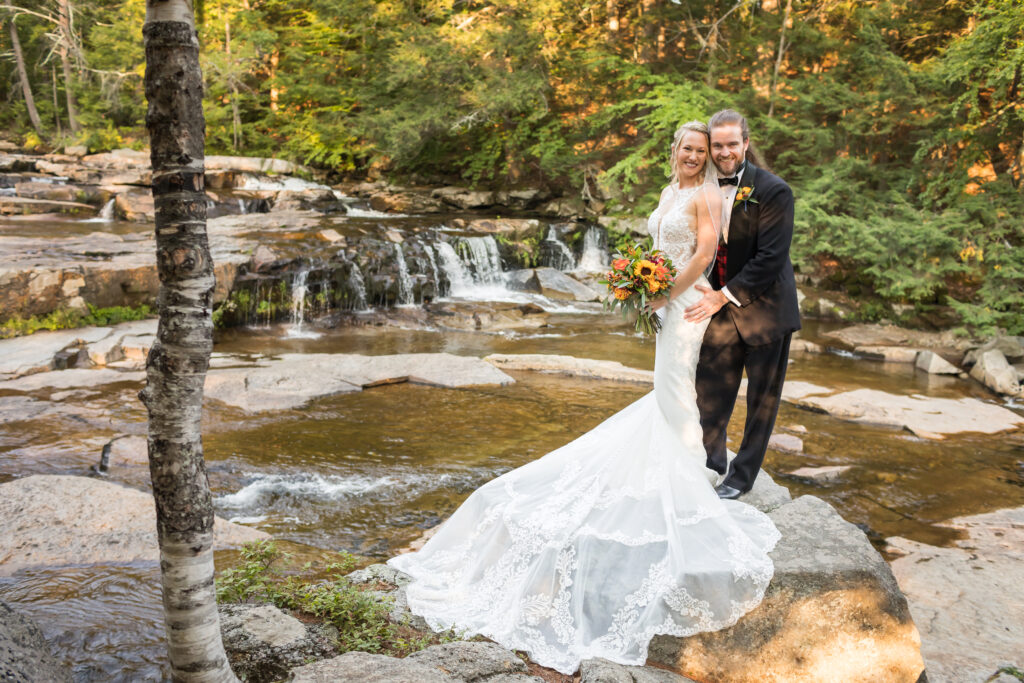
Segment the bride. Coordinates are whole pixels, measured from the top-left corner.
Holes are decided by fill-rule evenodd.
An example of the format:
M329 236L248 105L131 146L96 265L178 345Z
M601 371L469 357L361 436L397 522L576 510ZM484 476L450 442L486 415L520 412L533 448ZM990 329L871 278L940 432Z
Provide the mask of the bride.
M414 578L407 589L410 609L438 631L450 628L488 637L506 647L527 652L532 661L570 675L583 660L598 657L629 665L644 664L650 639L657 634L682 636L729 627L759 603L772 577L771 552L780 535L768 517L743 502L719 499L714 489L719 474L707 468L694 386L695 367L706 324L684 321L684 308L702 298L694 284L708 285L704 273L716 249L722 201L708 161L708 128L701 122L689 122L676 131L671 150L672 179L647 225L657 247L665 251L677 265L678 275L667 305L662 303L663 326L657 338L654 390L567 445L478 488L418 552L393 557L388 564Z

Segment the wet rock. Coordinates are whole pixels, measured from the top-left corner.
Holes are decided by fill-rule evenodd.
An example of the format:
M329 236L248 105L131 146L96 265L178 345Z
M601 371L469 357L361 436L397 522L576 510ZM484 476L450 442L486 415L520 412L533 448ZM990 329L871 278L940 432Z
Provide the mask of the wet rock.
M262 269L278 260L279 256L274 250L267 246L261 244L255 248L250 259L250 269L254 272L258 272Z
M96 210L91 205L79 202L48 199L40 199L12 196L0 196L0 215L15 215L53 213L84 214L90 214Z
M820 297L816 300L805 300L805 304L802 310L813 316L829 320L844 320L848 318L852 312L850 308L842 304L833 301L824 297Z
M126 358L144 361L145 355L155 339L159 321L155 318L145 320L128 322L113 326L109 335L99 341L89 344L86 349L90 360L94 365L103 366Z
M310 173L309 169L284 159L211 155L205 157L204 162L205 169L222 171L226 170L251 173L292 175L298 172Z
M825 466L821 467L803 467L788 473L793 476L818 482L828 482L835 481L841 478L841 475L852 468L851 466Z
M25 396L0 396L0 424L31 420L47 412L51 406L46 402Z
M124 192L116 195L114 209L117 216L125 221L138 223L151 222L155 220L155 206L153 197L151 192Z
M895 346L856 346L854 352L873 360L878 360L887 362L910 363L916 363L919 353L919 349Z
M616 663L603 659L589 659L582 662L580 668L580 683L694 683L691 679L669 671L646 666L628 666Z
M427 309L426 321L435 326L449 329L497 331L515 329L534 329L547 326L549 317L546 311L535 304L455 302L431 303ZM389 313L389 317L401 317L405 312Z
M783 452L798 454L803 452L803 443L802 439L794 435L777 433L770 436L768 447Z
M325 659L337 654L337 649L332 644L337 632L332 627L321 625L308 626L272 605L223 604L219 606L221 631L225 649L232 669L240 679L254 683L267 683L287 679L290 670L313 661Z
M774 577L761 604L729 629L682 638L658 635L651 643L648 661L659 663L694 679L724 683L758 681L836 681L870 683L916 683L925 667L920 652L920 639L904 597L890 569L859 528L843 520L831 506L816 497L803 496L768 513L783 536L771 556L775 565Z
M1006 395L1017 395L1021 393L1021 388L1018 376L1014 367L1009 364L1005 356L998 349L993 348L978 355L975 363L970 372L970 376L977 380L993 391Z
M344 243L345 238L333 228L327 228L329 229L320 230L317 234L317 238L323 241L331 243Z
M538 293L540 292L540 286L533 269L520 269L511 271L505 273L505 283L508 288L515 291L524 291Z
M93 478L51 475L34 475L0 484L0 576L9 575L22 568L36 566L62 566L74 564L155 561L159 559L154 500L150 494ZM215 547L221 548L270 537L267 533L215 518Z
M972 398L950 399L918 395L904 396L871 389L859 389L826 396L807 396L797 400L797 404L824 411L834 416L851 421L907 429L924 438L942 439L945 435L967 432L976 432L992 434L1015 429L1024 423L1024 419L1006 408Z
M1014 508L950 520L942 525L963 531L967 537L955 542L955 547L936 547L898 537L889 538L887 551L900 555L891 562L892 569L909 602L911 611L921 631L923 653L931 681L986 681L1001 664L1022 665L1021 654L1024 650L1024 605L1019 587L1024 583L1024 508Z
M15 612L7 603L0 601L0 680L21 683L69 683L72 679L70 670L61 665L53 655L42 631L31 619Z
M126 435L114 439L109 442L108 463L108 468L135 467L143 466L148 467L148 442L146 437L137 435Z
M597 301L602 298L601 294L575 280L564 273L553 268L542 267L534 270L539 292L548 298L565 300L584 301Z
M29 181L14 184L15 193L18 197L65 202L77 202L81 191L77 186L69 184L59 184L47 182Z
M539 213L549 216L569 219L589 214L587 208L581 199L575 198L557 198L545 203L538 208Z
M990 350L998 350L1008 361L1014 361L1024 358L1024 337L1010 336L998 336L991 339L982 345L969 351L966 355L963 362L966 367L970 366L977 362L981 355Z
M468 681L486 681L495 676L503 674L525 673L526 664L512 652L495 643L487 642L454 642L433 646L410 655L405 659L432 669L445 672L455 680Z
M421 192L405 191L388 189L383 191L374 192L369 199L370 206L373 210L390 213L407 214L428 214L440 212L445 208L439 199Z
M374 564L352 572L346 576L351 582L366 584L371 583L382 582L390 584L396 587L401 587L406 585L411 581L411 577L404 573L393 568L386 564Z
M127 372L108 368L96 369L75 368L66 370L37 373L6 381L0 381L0 389L13 391L28 392L44 389L61 389L86 388L120 382L142 383L145 379L145 372Z
M541 230L541 223L536 219L495 218L491 219L456 219L451 222L451 227L479 233L506 235L515 239L519 239L530 234L537 233Z
M859 346L898 346L963 351L971 345L970 341L954 335L952 331L934 332L911 330L888 324L859 324L824 333L823 336L839 341L849 348L855 348Z
M252 368L232 368L211 370L206 379L205 393L207 397L250 411L283 410L297 408L316 398L334 394L359 391L363 388L403 381L446 387L457 387L480 384L506 384L515 382L512 378L481 359L439 353L366 356L350 354L286 354Z
M613 381L645 383L653 383L653 372L628 367L614 361L575 358L571 356L542 354L491 354L483 359L498 368L511 371L531 371Z
M802 339L792 339L790 346L790 353L798 352L811 353L815 353L819 354L824 352L823 347L819 344Z
M961 371L959 368L953 365L931 350L925 350L917 354L916 363L916 367L930 374L958 375Z
M792 501L791 495L788 489L784 486L777 484L771 476L762 469L758 475L751 490L741 496L740 500L754 507L763 512L767 513Z
M456 679L437 669L409 658L402 659L360 652L349 652L340 656L305 665L292 670L291 683L324 683L338 681L358 681L362 683L456 683Z
M112 330L109 326L48 332L39 332L31 335L4 340L0 340L0 379L8 379L53 369L54 355L70 347L80 347L100 340L108 336Z
M454 186L448 186L432 190L431 196L440 200L446 204L465 210L486 208L492 206L495 202L494 192L473 190L466 188Z

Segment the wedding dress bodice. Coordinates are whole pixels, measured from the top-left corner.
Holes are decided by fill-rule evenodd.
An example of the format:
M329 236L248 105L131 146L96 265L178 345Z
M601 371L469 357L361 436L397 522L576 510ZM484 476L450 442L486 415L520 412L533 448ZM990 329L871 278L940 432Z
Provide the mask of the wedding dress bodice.
M664 251L677 268L682 268L692 255L696 245L696 230L692 220L690 205L700 186L680 190L675 182L663 189L658 206L650 216L647 223L648 231L654 240L654 248Z
M418 552L394 557L387 563L414 578L406 590L410 609L438 631L450 628L487 636L508 648L527 651L535 662L571 675L584 659L599 657L630 665L645 663L649 642L658 633L682 637L725 628L759 604L774 572L769 554L780 536L769 517L740 501L720 500L713 489L719 475L707 468L694 382L696 365L706 324L686 321L683 309L701 299L701 292L692 286L672 294L656 344L654 390L565 446L489 482L474 492ZM648 224L656 241L680 268L692 257L695 241L688 206L697 192L667 189Z

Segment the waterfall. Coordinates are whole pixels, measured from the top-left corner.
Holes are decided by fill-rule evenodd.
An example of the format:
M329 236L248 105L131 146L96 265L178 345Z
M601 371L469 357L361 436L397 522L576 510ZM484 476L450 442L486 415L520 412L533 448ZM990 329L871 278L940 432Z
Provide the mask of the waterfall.
M413 286L401 246L398 242L394 243L395 249L399 276L398 281L398 305L414 305L413 292Z
M544 241L552 243L555 253L559 256L557 263L553 263L552 266L563 271L575 269L575 260L569 247L559 239L557 232L552 225Z
M307 283L310 267L302 267L295 275L291 284L291 323L287 335L291 337L318 337L319 334L311 331L303 330L304 324L306 298L308 291Z
M592 272L597 272L605 270L608 264L606 250L603 244L605 232L597 226L591 226L584 235L583 251L577 269L581 271Z
M245 200L241 198L237 198L238 210L239 214L243 215L247 213L246 208Z
M109 221L113 220L114 216L115 199L112 198L107 201L101 209L97 217L99 219L105 221Z
M427 255L431 267L434 287L434 294L435 298L441 296L438 268L433 248L428 244L424 244L423 247Z
M352 260L351 267L348 279L348 284L351 288L355 296L355 310L362 311L368 311L370 308L368 303L364 280L361 272L356 262Z
M482 284L501 284L504 280L501 268L500 255L496 241L492 235L483 237L467 237L462 240L468 247L470 260L477 283Z
M450 243L443 241L439 241L436 246L441 260L441 266L450 284L450 296L457 296L466 294L472 285L472 278Z

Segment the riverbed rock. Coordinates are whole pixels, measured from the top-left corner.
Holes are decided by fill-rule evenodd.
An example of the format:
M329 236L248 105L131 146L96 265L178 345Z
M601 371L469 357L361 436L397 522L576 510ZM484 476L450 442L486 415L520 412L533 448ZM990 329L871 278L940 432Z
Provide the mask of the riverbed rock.
M549 314L537 304L518 304L511 302L475 302L449 301L447 302L433 303L421 310L427 312L424 321L430 325L449 329L483 331L497 331L519 329L534 329L546 326L549 320ZM396 309L387 313L390 319L401 319L409 316L409 309Z
M135 358L139 356L143 346L147 351L154 341L159 322L155 317L145 320L123 323L113 326L109 335L87 346L86 350L93 365L102 366L130 357ZM140 354L144 360L145 354Z
M71 347L81 347L98 341L110 335L113 329L105 326L79 329L41 332L26 336L0 340L0 380L15 378L35 373L48 371L54 367L54 357L60 352Z
M822 467L803 467L788 473L792 476L817 482L830 482L835 481L841 478L842 474L851 469L853 466L824 466Z
M854 352L873 360L880 360L885 362L908 363L914 363L918 360L919 350L914 348L895 346L862 346L855 346Z
M939 332L931 332L907 329L889 324L859 324L823 333L823 336L840 342L851 349L860 346L897 346L936 349L963 352L971 346L971 341L957 336L950 330Z
M555 268L543 267L534 270L539 292L548 298L565 300L582 301L597 301L602 298L600 293L582 284Z
M446 673L456 680L469 681L485 681L499 675L525 673L527 668L524 662L511 651L495 643L489 642L454 642L433 646L409 655L406 659Z
M924 669L918 632L891 570L860 529L842 519L830 505L812 496L803 496L768 513L783 536L771 556L775 565L774 577L761 604L728 629L684 638L657 636L651 643L648 660L665 665L693 679L718 683L842 681L846 683L916 683Z
M790 353L812 353L819 354L824 352L824 348L819 344L802 339L796 338L791 340L790 349Z
M431 196L451 206L465 210L487 208L495 203L494 193L490 191L475 190L454 186L448 186L432 190Z
M1007 665L1024 666L1024 603L1020 587L1024 582L1024 511L1023 507L958 518L940 524L962 531L967 537L955 542L954 547L937 547L898 537L889 538L887 551L900 556L891 562L892 569L909 602L911 612L921 631L923 653L930 682L988 681L998 667Z
M798 454L803 452L803 440L795 435L780 433L773 433L769 439L768 447L778 451L789 453Z
M255 367L214 369L207 376L204 393L207 397L254 412L297 408L316 398L341 393L355 392L368 387L405 381L443 387L457 387L486 384L507 384L515 382L512 378L481 359L442 353L369 356L350 354L284 354L272 360L264 360Z
M993 434L1018 428L1024 424L1024 418L1001 406L971 398L952 399L917 395L898 395L871 389L860 389L826 396L810 395L797 400L796 404L826 412L836 417L856 422L906 429L923 438L942 439L945 435L969 432Z
M9 575L22 568L37 566L62 566L74 564L158 561L159 551L156 536L155 504L152 495L93 478L59 475L33 475L0 484L0 576ZM215 547L224 548L270 537L267 533L215 518Z
M960 368L955 366L933 351L929 350L925 350L918 353L916 359L916 367L930 374L951 375L957 375L961 372Z
M603 659L589 659L582 662L579 670L580 678L579 683L694 683L691 679L669 671L648 666L628 666L616 663Z
M501 234L517 239L530 234L539 232L541 228L540 220L534 219L506 218L485 218L483 219L455 219L450 223L451 227L484 234Z
M305 665L292 670L291 683L325 683L347 681L366 683L455 683L455 679L442 672L423 663L363 652L348 652L340 656Z
M653 382L654 372L627 367L616 361L585 359L562 355L540 354L490 354L483 359L501 370L516 371L530 371L586 378L649 384Z
M1008 361L1016 361L1024 358L1024 337L1004 335L999 335L989 340L980 346L970 350L964 357L963 364L968 367L974 364L982 354L990 350L998 350Z
M741 496L739 500L756 508L762 512L767 513L791 502L792 498L788 488L779 484L766 472L762 468L756 478L751 490Z
M12 196L0 196L0 215L17 215L54 213L77 214L91 214L96 209L87 203L49 199L40 199Z
M0 681L15 683L68 683L72 680L71 672L57 661L41 630L31 619L14 611L7 603L0 601Z
M977 380L993 391L1006 395L1017 395L1021 393L1021 387L1018 375L1015 368L1010 365L1003 353L995 347L980 354L970 371L970 376Z
M31 374L12 380L0 381L0 389L5 390L24 392L36 391L42 389L66 389L87 388L120 382L140 383L145 380L145 372L122 371L108 368L94 369L75 368L64 370Z
M294 617L269 604L219 604L220 627L224 645L232 669L240 679L252 683L268 683L287 679L291 669L338 654L337 648L332 645L332 634L336 639L336 631L333 627L321 624L307 626Z

